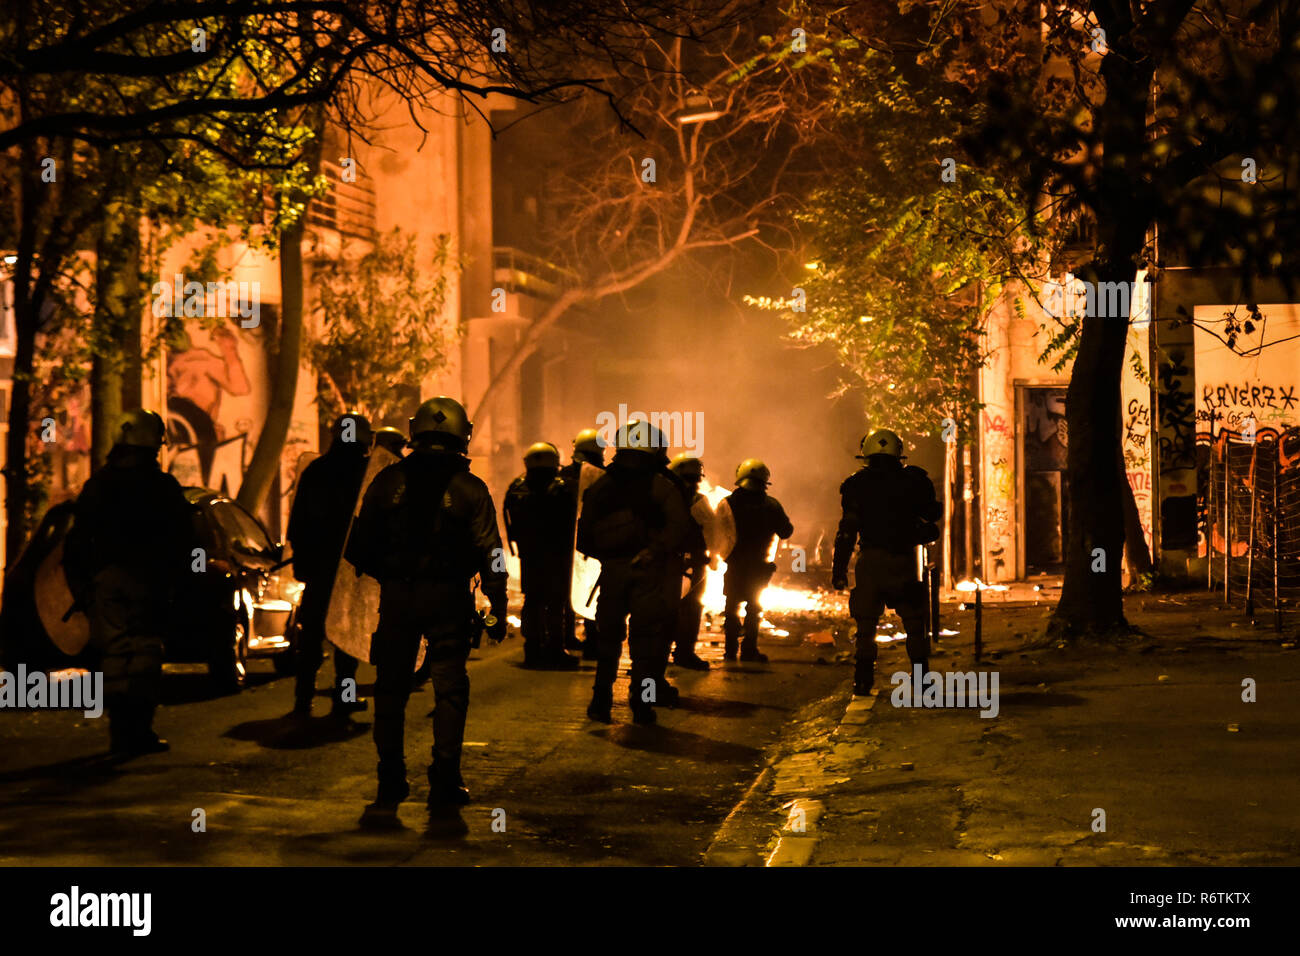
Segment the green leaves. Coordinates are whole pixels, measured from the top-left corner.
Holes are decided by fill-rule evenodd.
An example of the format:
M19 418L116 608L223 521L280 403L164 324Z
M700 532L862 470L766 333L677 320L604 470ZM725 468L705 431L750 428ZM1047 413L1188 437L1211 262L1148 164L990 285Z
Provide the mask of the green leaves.
M309 337L308 358L321 377L320 399L323 416L332 417L349 408L359 408L377 424L404 415L410 389L418 389L421 382L444 367L456 332L442 314L450 276L448 235L439 236L434 250L421 256L415 236L396 229L377 237L372 248L359 257L345 257L323 263L317 272L319 329Z

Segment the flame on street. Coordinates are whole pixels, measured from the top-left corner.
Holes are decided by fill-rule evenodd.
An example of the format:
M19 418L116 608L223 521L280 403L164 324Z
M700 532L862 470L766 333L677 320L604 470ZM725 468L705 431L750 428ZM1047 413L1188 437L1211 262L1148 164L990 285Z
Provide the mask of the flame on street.
M814 590L788 587L773 584L766 587L760 595L760 606L766 611L815 611L827 609L826 596ZM722 614L725 608L724 579L727 563L719 557L716 569L711 567L707 570L703 602L704 609L712 614ZM724 487L711 485L706 479L701 482L700 490L715 511L721 501L731 493ZM775 556L770 551L769 561Z

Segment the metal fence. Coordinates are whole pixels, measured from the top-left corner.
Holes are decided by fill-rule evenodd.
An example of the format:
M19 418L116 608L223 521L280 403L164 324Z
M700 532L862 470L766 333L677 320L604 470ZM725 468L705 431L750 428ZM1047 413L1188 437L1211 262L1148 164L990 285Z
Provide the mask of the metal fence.
M1225 602L1242 606L1248 617L1267 620L1270 616L1276 629L1295 622L1295 612L1300 609L1300 429L1293 428L1281 433L1260 431L1253 439L1223 432L1211 446L1204 510L1208 557L1207 581L1210 588L1221 590Z

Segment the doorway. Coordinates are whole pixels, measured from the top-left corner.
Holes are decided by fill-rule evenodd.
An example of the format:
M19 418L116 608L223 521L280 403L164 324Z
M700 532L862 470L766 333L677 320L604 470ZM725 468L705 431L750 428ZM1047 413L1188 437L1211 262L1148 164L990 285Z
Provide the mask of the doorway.
M1063 572L1069 521L1069 492L1067 470L1068 433L1065 416L1066 388L1055 386L1018 386L1018 392L1021 475L1020 519L1024 575L1058 573Z

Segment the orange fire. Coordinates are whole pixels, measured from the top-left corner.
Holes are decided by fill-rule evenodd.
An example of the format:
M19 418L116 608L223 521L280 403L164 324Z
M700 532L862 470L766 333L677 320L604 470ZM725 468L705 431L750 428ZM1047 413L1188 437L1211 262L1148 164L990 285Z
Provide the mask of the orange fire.
M770 584L760 595L760 606L768 611L804 611L823 610L827 607L825 597L817 591ZM715 568L711 567L707 572L703 602L705 610L714 614L720 614L725 610L724 577L727 565L725 561L718 556ZM716 510L720 502L731 493L721 486L714 486L705 479L701 482L700 491L709 502L711 507ZM778 541L774 538L768 557L769 561L774 559Z

